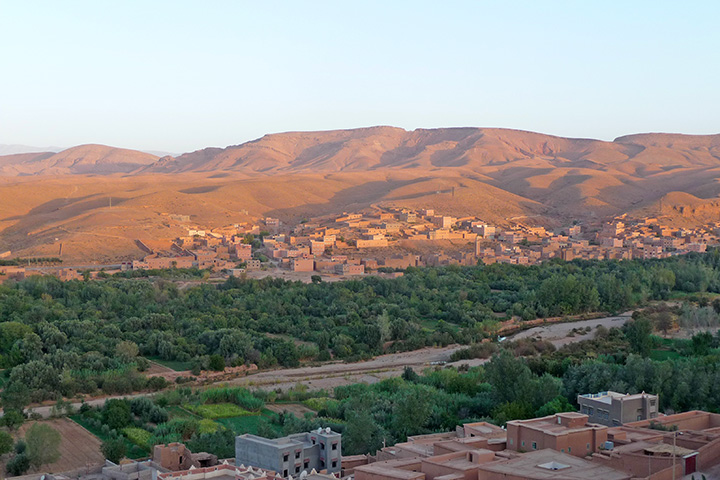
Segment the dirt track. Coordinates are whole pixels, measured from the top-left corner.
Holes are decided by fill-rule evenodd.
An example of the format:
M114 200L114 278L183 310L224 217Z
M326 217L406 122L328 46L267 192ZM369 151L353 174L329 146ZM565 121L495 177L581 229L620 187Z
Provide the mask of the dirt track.
M305 367L265 371L219 383L249 387L253 389L275 390L279 389L286 390L298 384L303 384L314 390L324 389L331 390L336 387L356 383L377 383L383 379L401 375L406 365L419 372L436 364L448 363L452 353L467 347L463 345L452 345L440 348L426 348L410 352L382 355L366 362L348 363L337 362ZM590 339L597 325L602 325L608 328L621 326L631 318L629 312L618 316L540 326L516 334L509 339L532 338L542 338L550 341L558 347L567 344ZM583 328L591 326L591 332L584 335L566 336L574 328ZM456 361L455 365L466 364L470 366L481 365L487 361L482 359ZM51 406L41 406L31 410L47 418L51 412ZM107 398L102 398L86 401L91 406L102 405ZM148 394L125 395L124 398L144 396ZM79 408L80 403L74 403L75 408Z

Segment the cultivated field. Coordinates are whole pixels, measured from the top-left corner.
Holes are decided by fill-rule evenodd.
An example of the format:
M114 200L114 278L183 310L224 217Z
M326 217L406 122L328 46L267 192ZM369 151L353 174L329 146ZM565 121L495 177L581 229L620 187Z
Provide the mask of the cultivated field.
M60 459L56 462L42 468L44 473L54 473L75 470L85 470L90 466L104 463L104 457L100 451L101 441L82 427L68 418L60 418L62 419L45 420L41 422L53 428L61 434L62 440L60 447ZM33 424L39 422L26 422L14 436L19 439L24 436L28 428ZM0 467L4 475L5 469L5 462L1 462Z

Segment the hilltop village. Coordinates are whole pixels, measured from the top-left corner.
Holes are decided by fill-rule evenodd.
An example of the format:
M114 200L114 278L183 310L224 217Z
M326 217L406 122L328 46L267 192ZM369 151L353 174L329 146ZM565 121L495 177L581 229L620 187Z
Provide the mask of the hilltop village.
M659 258L703 251L720 242L720 222L688 229L667 226L658 217L631 221L623 216L601 224L575 224L553 230L519 223L504 227L491 224L475 217L459 218L438 214L432 209L415 210L386 208L304 220L296 225L286 225L275 217L211 229L200 227L186 215L167 215L169 220L186 230L187 234L174 239L165 249L153 249L140 240L135 242L146 255L140 260L127 261L118 266L120 271L180 268L208 269L222 275L236 275L261 271L266 275L287 276L291 271L308 280L312 274L338 278L367 274L400 275L405 268L420 266L465 265L502 263L532 265L551 259L621 260ZM29 270L21 265L0 266L0 281L42 273L52 274L63 280L82 278L81 273L72 268L57 268L45 271L40 268Z

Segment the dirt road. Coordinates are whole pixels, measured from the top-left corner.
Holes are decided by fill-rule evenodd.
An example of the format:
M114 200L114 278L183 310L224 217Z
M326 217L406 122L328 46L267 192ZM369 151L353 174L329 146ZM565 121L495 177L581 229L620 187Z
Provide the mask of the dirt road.
M364 362L350 363L337 362L305 367L265 371L219 383L248 387L252 389L274 390L279 389L286 390L298 384L303 384L314 390L324 389L331 390L338 386L360 383L374 384L386 378L400 376L406 366L418 372L434 365L443 365L450 360L452 353L467 347L463 345L452 345L439 348L426 348L415 351L383 355ZM514 340L524 338L542 338L550 341L557 347L591 338L597 325L602 325L608 328L621 326L631 318L631 311L622 315L575 322L551 324L532 328L514 335L509 339ZM52 406L39 406L31 409L45 418L51 415ZM456 361L455 365L466 364L472 366L481 365L487 361L482 359ZM573 329L583 329L589 326L592 330L587 334L568 337L568 333ZM86 401L91 406L103 405L106 398L101 398ZM132 395L107 398L131 398L149 395L147 394ZM82 403L73 403L74 408L79 408Z

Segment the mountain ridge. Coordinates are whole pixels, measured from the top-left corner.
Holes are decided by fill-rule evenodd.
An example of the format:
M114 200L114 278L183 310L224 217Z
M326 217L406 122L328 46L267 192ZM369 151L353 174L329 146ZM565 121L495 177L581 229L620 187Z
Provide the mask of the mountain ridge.
M251 141L225 147L209 147L175 156L160 156L140 151L93 144L71 147L40 160L36 157L0 156L0 175L131 174L210 172L234 172L257 175L262 174L357 171L366 170L425 168L451 168L482 173L486 167L518 162L546 162L550 165L597 169L628 162L631 171L637 174L642 169L653 171L672 165L691 166L705 166L720 165L720 135L693 135L662 133L643 133L620 136L611 142L589 138L570 138L522 130L495 128L458 127L406 130L389 126L321 131L295 131L267 134Z

